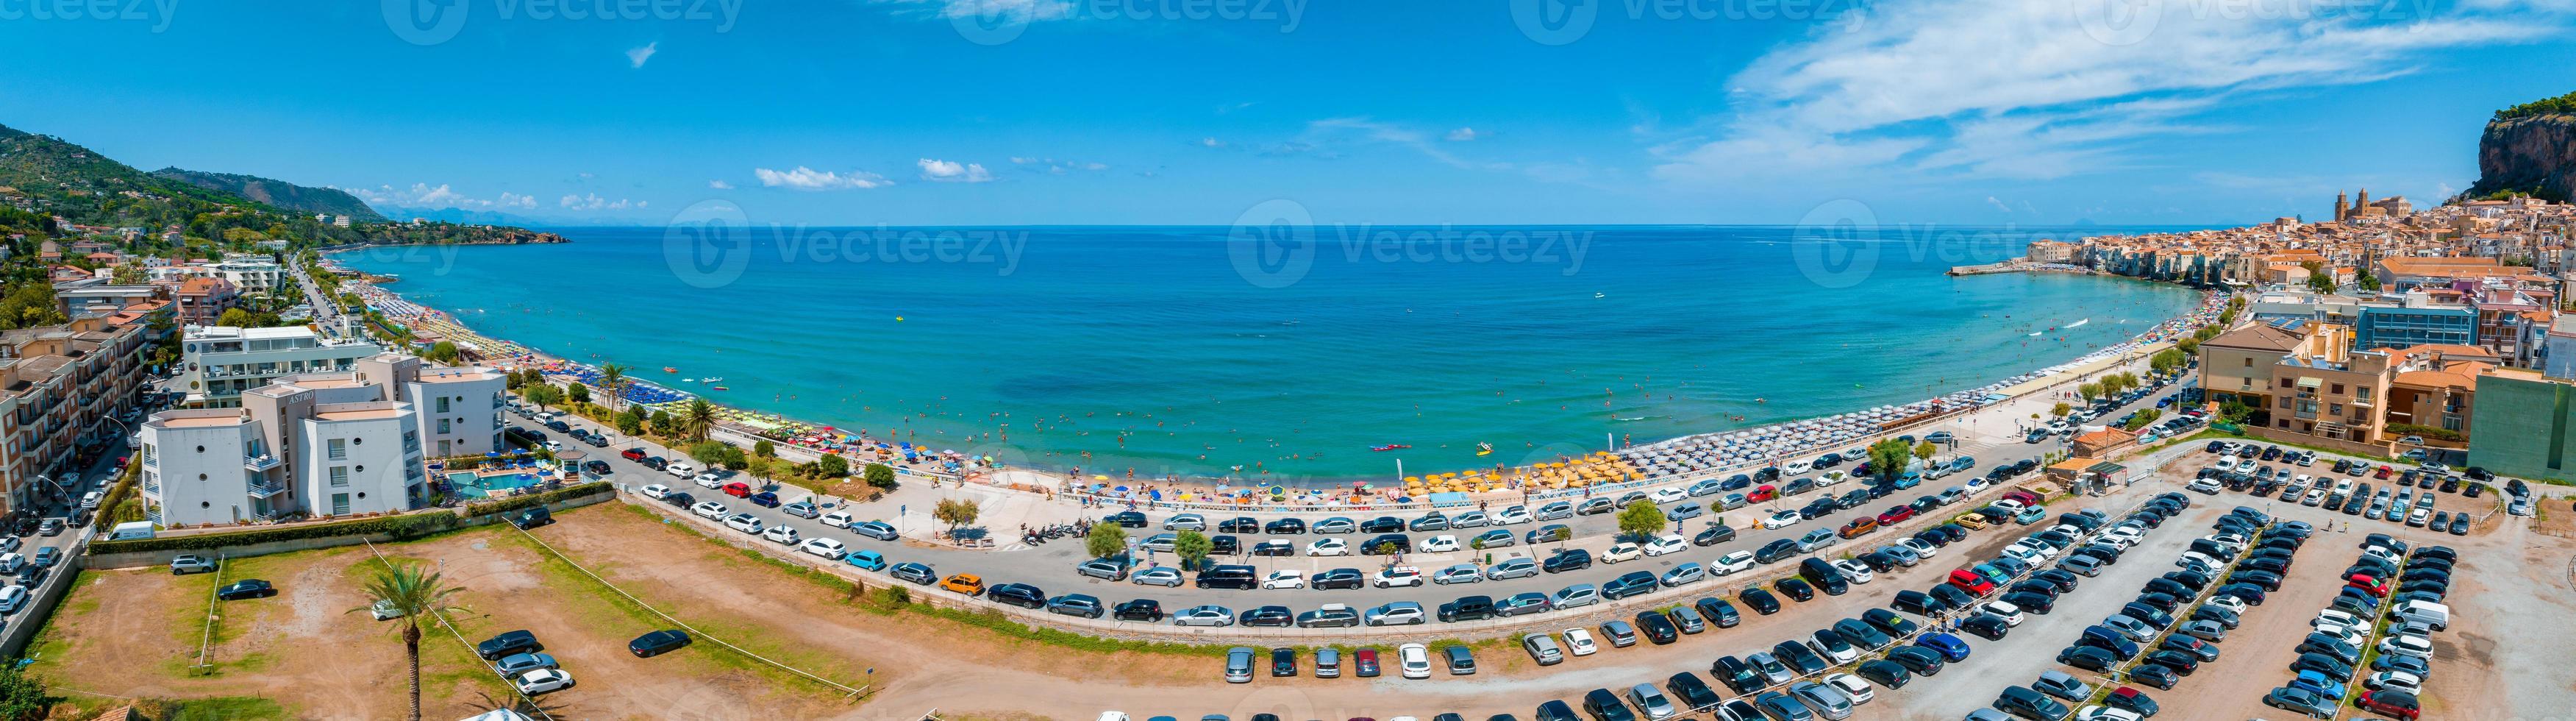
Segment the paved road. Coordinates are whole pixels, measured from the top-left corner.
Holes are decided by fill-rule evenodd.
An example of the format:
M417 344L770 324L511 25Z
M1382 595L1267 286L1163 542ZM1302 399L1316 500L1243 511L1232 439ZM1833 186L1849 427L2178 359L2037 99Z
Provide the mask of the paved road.
M1809 494L1726 513L1740 534L1733 541L1654 558L1510 580L1413 588L1334 590L1239 590L1154 587L1078 576L1074 566L1089 558L1079 538L1068 538L1018 550L982 550L905 546L870 539L705 489L619 456L618 451L638 443L624 440L604 450L557 438L611 464L612 479L631 489L656 482L693 494L698 501L719 500L733 513L751 513L767 526L785 523L807 538L826 537L842 541L852 550L875 549L895 563L924 562L941 574L978 573L988 586L1012 582L1032 583L1050 595L1084 592L1111 606L1135 598L1154 599L1168 612L1204 604L1220 605L1238 613L1261 605L1284 605L1299 613L1333 602L1364 610L1392 601L1415 601L1429 611L1461 595L1480 594L1499 599L1520 592L1553 593L1572 584L1601 584L1638 569L1660 574L1684 562L1709 563L1729 551L1752 551L1775 539L1796 537L1817 529L1833 530L1850 517L1878 511L1968 480L1972 475L1956 475L1874 500L1860 507L1781 529L1755 530L1751 521L1778 509L1794 509L1822 496ZM1978 436L1954 428L1963 437L1958 452L1977 457L1984 467L2064 449L2064 438L2026 445L2010 430ZM1300 557L1231 557L1218 562L1251 564L1265 574L1280 569L1318 570L1347 567L1374 574L1384 557ZM929 498L909 487L886 501L849 509L856 517L895 521L890 505L908 497L908 532L926 531ZM1577 537L1565 546L1590 550L1598 558L1616 531L1615 515L1607 514L1557 521L1571 524ZM1897 527L1907 535L1981 504L1997 493L1989 490L1969 502L1946 506ZM1471 560L1472 552L1409 554L1404 562L1428 572ZM1877 548L1901 536L1883 531L1832 547L1834 554ZM1495 562L1517 557L1544 558L1557 544L1517 546L1490 551ZM1316 535L1271 536L1239 535L1244 549L1270 537L1290 540L1302 550ZM1720 578L1683 589L1693 595L1735 590ZM1167 513L1151 513L1154 528L1129 530L1131 542L1157 532ZM1412 533L1415 543L1445 533L1468 539L1483 528L1462 532ZM2169 387L2121 410L2151 406ZM565 420L596 432L609 430L581 418ZM1862 487L1850 481L1828 489L1839 494ZM646 444L646 453L676 458L678 454ZM1544 524L1507 525L1517 535ZM780 494L791 502L803 495L791 487ZM1355 544L1370 536L1350 533L1341 537ZM940 495L965 495L977 490L941 490ZM1694 519L1687 530L1693 534L1706 526ZM514 418L514 424L534 429L534 422ZM1015 529L996 529L996 536L1014 536ZM1363 521L1378 514L1354 513L1350 516ZM1168 556L1157 557L1166 565L1175 562ZM1706 504L1707 496L1688 501ZM1117 509L1093 509L1097 515Z

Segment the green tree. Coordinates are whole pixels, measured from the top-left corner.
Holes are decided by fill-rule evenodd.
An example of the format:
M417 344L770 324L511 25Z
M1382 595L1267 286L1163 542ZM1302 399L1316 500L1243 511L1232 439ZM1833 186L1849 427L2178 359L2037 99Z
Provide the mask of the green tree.
M40 721L49 717L53 706L64 699L49 695L48 690L41 679L27 673L18 659L7 659L5 663L0 663L0 718L9 721Z
M1939 453L1941 447L1929 441L1924 441L1917 444L1912 450L1914 456L1927 461Z
M1085 540L1086 549L1093 558L1108 558L1125 551L1127 538L1123 527L1115 523L1100 523L1093 525Z
M825 478L837 478L845 476L849 473L849 464L846 458L837 454L825 454L816 462L815 466L818 474Z
M251 311L241 308L232 308L226 310L218 316L217 325L235 327L257 327L257 319Z
M1888 438L1875 443L1868 448L1868 455L1874 471L1881 479L1892 479L1902 474L1910 463L1913 456L1913 449L1902 439Z
M2320 294L2332 294L2339 288L2331 272L2313 272L2307 279L2307 283L2311 290Z
M650 415L649 426L658 433L665 435L682 435L676 417L667 411L656 409Z
M460 351L454 343L441 340L424 353L423 357L436 362L453 364L460 358Z
M942 499L935 504L933 514L935 519L947 524L952 535L958 528L974 523L980 514L980 506L978 502L970 499Z
M891 491L897 488L899 483L897 475L892 467L882 463L870 463L865 466L863 472L863 480L871 487L883 490Z
M2148 427L2158 420L2162 413L2160 409L2148 408L2142 410L2123 427L2127 430L2136 431Z
M717 423L718 417L715 406L703 398L692 398L679 418L680 430L691 440L704 440Z
M2098 382L2087 382L2077 385L2077 394L2089 402L2102 396L2104 391L2103 386Z
M574 382L567 385L567 398L575 404L591 402L591 394L588 386L579 382Z
M550 384L541 383L524 388L521 392L522 398L527 402L537 405L541 411L562 400L561 392Z
M773 442L765 438L756 441L752 451L753 455L762 458L776 458L775 446Z
M1621 531L1626 535L1636 537L1648 537L1665 529L1670 523L1662 510L1649 500L1641 499L1631 503L1619 513L1618 520Z
M624 365L613 363L601 365L600 380L602 389L606 391L612 408L623 404L622 396L628 382L626 375L629 368Z
M418 721L422 718L420 708L421 687L419 679L420 659L421 620L425 617L443 620L445 612L465 610L456 603L456 595L463 589L445 584L441 574L423 571L418 563L410 561L388 562L372 573L361 589L369 605L351 609L349 613L372 612L378 605L398 614L401 625L396 628L404 644L408 667L410 697L409 720Z
M616 419L616 426L621 433L630 436L641 435L646 428L646 418L637 408L630 406L618 412Z
M2070 414L2074 409L2070 404L2063 402L2056 402L2049 412L2049 416L2053 418L2062 418Z
M2359 269L2356 276L2355 285L2364 291L2377 292L2382 289L2381 281L2365 266Z
M1185 569L1191 569L1203 567L1204 560L1214 551L1212 539L1200 532L1184 530L1175 534L1173 552L1182 559L1182 564ZM1093 528L1105 526L1116 528L1118 524L1110 523L1098 523Z

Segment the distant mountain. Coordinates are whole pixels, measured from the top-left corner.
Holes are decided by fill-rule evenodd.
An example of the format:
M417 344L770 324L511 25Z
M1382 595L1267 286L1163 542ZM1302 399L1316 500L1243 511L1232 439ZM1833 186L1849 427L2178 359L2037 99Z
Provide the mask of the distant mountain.
M472 225L501 225L525 227L550 224L538 219L493 211L482 211L457 208L414 208L391 206L383 206L378 208L386 217L402 221L418 218L431 221Z
M2466 200L2522 193L2555 202L2569 202L2576 193L2576 92L2499 110L2481 135L2479 153L2480 179L2460 196Z
M381 222L388 219L355 197L339 189L302 186L282 181L247 175L194 171L169 167L151 172L153 176L189 183L200 187L227 193L292 211L311 213L349 216L355 222Z

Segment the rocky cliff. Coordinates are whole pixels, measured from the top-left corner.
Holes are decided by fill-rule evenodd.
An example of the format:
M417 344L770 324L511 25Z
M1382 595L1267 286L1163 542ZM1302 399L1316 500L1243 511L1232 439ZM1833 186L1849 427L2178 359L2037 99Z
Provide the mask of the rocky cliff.
M2479 158L2481 177L2464 195L2472 199L2503 191L2525 193L2555 202L2568 202L2576 193L2576 114L2544 113L2499 118L2488 123L2480 141Z

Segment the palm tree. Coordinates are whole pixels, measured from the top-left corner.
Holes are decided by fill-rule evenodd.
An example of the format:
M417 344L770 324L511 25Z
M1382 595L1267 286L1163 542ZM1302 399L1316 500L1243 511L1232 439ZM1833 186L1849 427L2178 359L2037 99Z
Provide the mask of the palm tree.
M463 589L444 584L440 573L423 573L417 562L405 561L398 563L388 562L367 581L362 590L370 605L348 610L350 613L373 612L379 604L401 616L400 635L404 643L409 667L410 721L421 721L420 655L421 619L425 616L443 618L445 613L466 610L453 602L453 597Z
M679 419L682 430L694 441L703 441L717 422L716 408L703 398L692 398Z
M617 404L622 402L622 391L626 382L625 376L628 366L612 363L601 365L600 374L600 383L607 391L613 402L610 409L614 410Z

